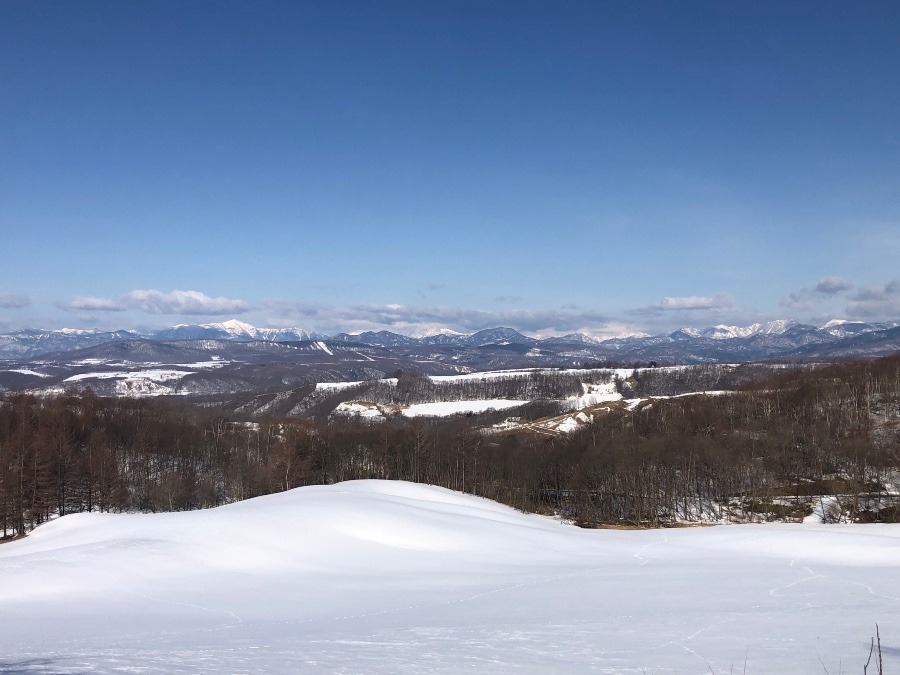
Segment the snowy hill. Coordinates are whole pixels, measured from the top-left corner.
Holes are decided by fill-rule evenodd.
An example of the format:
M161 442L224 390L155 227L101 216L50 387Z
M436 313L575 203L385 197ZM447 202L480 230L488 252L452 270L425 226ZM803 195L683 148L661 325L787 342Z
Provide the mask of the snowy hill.
M777 673L858 672L865 661L875 621L880 622L888 666L896 659L900 621L896 583L900 569L900 526L759 525L643 531L582 530L448 490L399 482L360 481L295 490L205 511L149 515L77 514L41 526L29 538L0 546L0 670L35 673L84 672L434 672L655 672L730 672Z

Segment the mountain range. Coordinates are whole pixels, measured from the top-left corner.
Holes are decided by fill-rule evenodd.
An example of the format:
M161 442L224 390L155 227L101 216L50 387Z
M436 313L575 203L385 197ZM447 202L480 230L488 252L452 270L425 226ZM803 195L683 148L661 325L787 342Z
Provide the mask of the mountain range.
M720 325L702 329L687 328L656 336L640 335L599 341L581 334L538 339L504 327L483 330L469 335L446 333L416 338L386 331L324 336L298 329L260 329L235 320L218 324L177 326L144 334L129 331L25 330L0 335L0 391L57 392L87 387L102 395L148 395L215 396L244 393L303 391L314 383L371 380L394 376L399 371L443 375L526 368L578 368L612 366L733 363L762 361L795 362L882 356L900 352L900 327L896 324L870 324L833 321L819 327L786 321L742 327Z
M211 340L242 342L289 342L318 341L389 348L443 346L475 348L491 345L515 351L528 347L556 352L562 349L582 348L598 357L656 359L692 362L828 355L882 354L900 349L900 344L891 348L894 332L900 323L870 323L833 320L820 327L784 320L753 324L746 327L719 325L701 329L683 328L667 334L598 339L579 333L540 339L527 336L511 328L492 328L469 334L442 333L420 337L412 337L384 330L355 334L341 333L330 336L298 328L258 328L236 319L219 323L175 326L152 331L102 331L67 329L51 330L27 329L0 334L0 360L19 360L89 348L109 342L128 340L174 341Z

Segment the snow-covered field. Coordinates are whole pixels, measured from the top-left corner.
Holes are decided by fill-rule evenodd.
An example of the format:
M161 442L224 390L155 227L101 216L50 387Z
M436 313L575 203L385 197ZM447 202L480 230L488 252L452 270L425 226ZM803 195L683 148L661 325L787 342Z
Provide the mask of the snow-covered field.
M501 410L524 405L528 401L500 399L489 399L485 400L476 400L444 402L438 402L415 404L406 407L402 410L402 414L407 417L418 417L422 416L445 417L460 414L471 413L475 414L493 410Z
M397 482L360 481L324 487L309 487L205 511L150 515L81 514L64 517L39 528L26 539L0 546L0 671L28 673L251 673L341 672L490 673L815 673L862 672L876 621L880 624L887 672L897 672L900 658L900 526L746 525L642 531L583 530L443 489Z
M487 399L485 400L470 400L443 402L432 402L405 406L391 405L383 405L362 401L341 402L332 413L338 416L356 416L372 421L385 421L388 415L398 412L405 417L447 417L463 414L478 414L491 411L508 409L525 405L529 401L501 399Z
M145 369L147 370L129 371L115 371L93 372L83 373L71 376L64 380L65 383L70 383L93 379L132 379L130 380L143 379L158 382L167 382L182 379L184 376L194 374L190 371L169 369Z
M338 405L333 412L334 415L343 416L359 417L371 421L383 421L387 419L381 407L376 404L364 402L354 402L343 402Z
M559 400L563 410L578 411L624 401L627 408L632 410L646 399L633 399L625 401L613 378L629 378L635 369L569 369L563 370L543 369L488 371L460 375L428 376L434 383L449 383L519 378L536 373L540 374L595 375L599 372L609 373L610 381L602 383L581 382L583 394ZM399 412L405 417L446 417L468 413L477 414L492 410L501 410L528 404L530 400L485 399L444 402L431 402L405 406L393 405L385 406L363 400L340 403L334 411L335 416L358 416L373 422L386 420L389 415ZM589 413L571 415L563 419L548 420L547 424L530 426L552 433L572 433L592 421L594 417ZM316 391L338 392L365 383L358 381L321 383L316 384ZM652 398L664 399L700 395L719 395L733 393L722 391L699 391L675 396L656 396ZM509 421L493 425L492 431L509 430L522 427L523 423ZM687 366L674 366L654 369L658 371L679 371ZM379 381L390 386L397 386L397 379L391 378Z

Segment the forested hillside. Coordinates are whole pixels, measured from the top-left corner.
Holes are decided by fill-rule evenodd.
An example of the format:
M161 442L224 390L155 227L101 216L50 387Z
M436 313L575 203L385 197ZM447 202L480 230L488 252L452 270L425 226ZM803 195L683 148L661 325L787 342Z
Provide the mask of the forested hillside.
M399 417L373 427L352 419L266 419L253 422L220 416L204 408L156 400L101 398L89 392L55 397L9 396L0 402L0 537L16 536L57 515L81 511L166 511L205 508L299 486L362 478L401 479L438 485L495 499L525 510L560 513L586 526L615 523L645 526L678 522L801 518L818 505L826 520L899 520L900 508L897 486L900 467L900 357L788 371L763 380L749 378L741 389L727 395L656 399L596 416L592 424L569 436L546 437L524 432L484 434L477 418L409 419ZM425 379L406 375L384 396L402 394L412 401L437 396L460 396L459 385L436 385ZM641 394L682 393L688 373L664 376L644 370L625 384ZM555 395L575 384L550 376L529 383ZM497 394L513 395L510 382L497 381Z

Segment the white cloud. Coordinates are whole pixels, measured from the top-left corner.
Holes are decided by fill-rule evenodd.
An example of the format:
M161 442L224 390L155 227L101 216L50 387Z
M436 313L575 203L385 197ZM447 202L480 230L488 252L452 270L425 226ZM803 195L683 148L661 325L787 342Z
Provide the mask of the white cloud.
M120 312L126 309L120 302L114 299L90 296L74 296L69 302L56 305L62 309L67 310L94 312L98 311L105 312Z
M667 311L697 310L708 309L717 309L732 306L731 300L722 295L718 295L713 297L693 296L683 297L665 297L657 306L660 310Z
M655 304L630 310L630 314L647 315L657 315L664 312L715 311L732 308L734 303L726 293L718 293L713 296L700 296L666 297Z
M793 311L791 312L826 314L830 313L828 308L834 309L832 301L841 293L853 288L853 283L839 276L829 276L821 279L814 288L804 287L790 293L779 302L780 306Z
M246 313L253 308L243 300L222 297L212 298L199 291L188 291L176 290L166 293L153 289L132 291L125 296L124 301L127 306L151 314L182 315L230 315Z
M30 304L30 300L27 296L10 294L0 294L0 308L5 309L18 309L26 307Z
M814 290L819 293L829 295L833 295L852 288L853 284L847 280L836 276L830 276L822 279L817 285Z
M859 291L848 304L846 310L847 314L852 317L873 320L883 319L896 320L900 315L900 280L892 280L880 288L864 288Z

